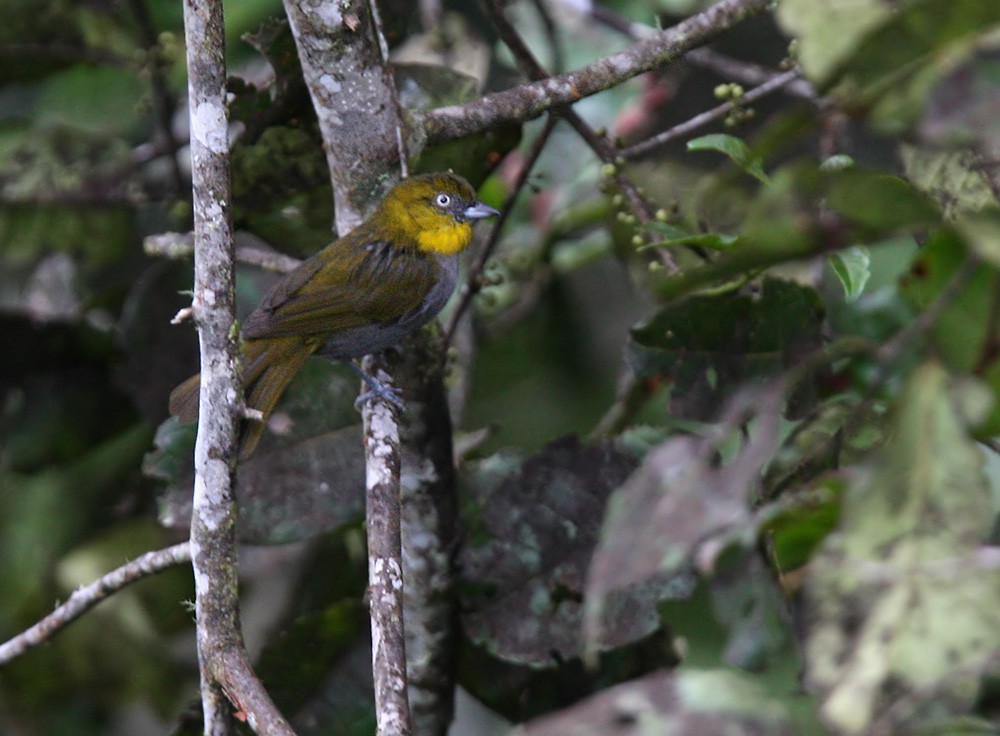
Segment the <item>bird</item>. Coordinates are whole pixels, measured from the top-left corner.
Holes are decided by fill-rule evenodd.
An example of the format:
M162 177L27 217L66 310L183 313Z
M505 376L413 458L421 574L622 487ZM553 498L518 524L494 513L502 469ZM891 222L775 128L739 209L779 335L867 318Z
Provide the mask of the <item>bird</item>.
M472 242L474 221L499 215L496 209L478 200L474 189L463 177L451 172L414 175L395 184L363 223L301 263L275 283L240 328L245 407L259 411L262 420L245 420L241 433L239 459L250 457L262 435L265 423L289 383L309 356L316 354L354 366L351 359L390 348L440 313L454 289L458 272L458 254ZM197 421L200 373L175 387L169 398L169 412L183 424ZM372 389L359 397L359 402L378 395L401 406L399 394L356 368Z

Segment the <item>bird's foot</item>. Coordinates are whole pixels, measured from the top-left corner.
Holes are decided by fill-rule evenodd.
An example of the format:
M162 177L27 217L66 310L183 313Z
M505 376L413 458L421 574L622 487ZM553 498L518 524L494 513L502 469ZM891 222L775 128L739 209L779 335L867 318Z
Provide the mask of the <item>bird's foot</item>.
M373 399L382 399L402 410L404 407L401 390L397 388L383 383L363 370L352 361L345 361L359 376L368 385L369 390L363 392L354 400L354 408L360 412L366 402Z
M402 410L404 407L402 399L402 392L400 389L383 384L370 377L370 381L366 380L371 387L369 390L362 393L355 399L354 404L355 409L361 411L366 402L373 399L382 399Z

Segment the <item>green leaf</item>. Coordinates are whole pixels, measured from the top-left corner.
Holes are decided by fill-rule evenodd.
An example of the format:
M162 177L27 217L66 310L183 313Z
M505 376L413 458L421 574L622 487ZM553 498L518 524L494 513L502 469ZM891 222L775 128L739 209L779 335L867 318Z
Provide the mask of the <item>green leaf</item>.
M668 224L654 221L646 224L645 229L666 236L664 240L642 246L640 250L662 247L697 246L702 248L724 252L732 249L738 243L738 236L720 233L692 233L682 228Z
M845 293L845 297L848 302L854 301L861 295L870 276L870 257L868 249L863 246L853 246L830 257L829 261L832 269L842 284Z
M964 237L971 251L996 268L1000 269L1000 212L995 209L977 214L971 214L960 218L955 226Z
M970 150L949 151L904 144L898 148L907 178L915 187L931 196L941 208L946 220L953 220L962 213L979 211L988 205L995 204L997 200L984 176L984 171L979 158L975 152Z
M45 83L38 100L38 120L51 125L63 125L111 134L122 134L139 120L137 105L145 91L136 76L119 68L81 64L54 75Z
M797 40L796 57L807 77L820 84L825 84L839 66L853 55L860 44L869 32L884 23L892 14L893 8L880 0L857 0L848 3L831 0L781 0L778 6L777 18L782 28Z
M762 168L762 162L759 157L755 157L748 146L741 139L725 134L710 134L688 141L687 150L692 151L713 150L725 154L747 173L756 178L764 184L769 184L770 180Z
M919 226L936 224L940 219L940 214L932 201L903 178L856 167L845 170L825 173L819 184L825 192L827 206L861 229L861 234L877 237L895 233L900 230L911 231Z
M976 430L986 436L1000 433L1000 365L1000 357L993 348L1000 336L1000 329L991 315L1000 294L1000 272L985 264L978 267L960 292L952 298L935 321L930 333L934 345L945 364L955 372L973 373L991 386L995 398L989 418ZM965 245L953 230L940 230L933 235L915 257L908 272L900 281L900 293L909 304L918 309L926 309L937 300L970 255ZM987 238L993 229L991 225L984 231ZM992 245L983 245L983 250L988 253Z
M914 727L936 734L935 720L968 712L977 696L979 677L1000 650L1000 571L977 565L974 556L993 523L990 493L982 469L982 455L969 436L949 390L949 377L939 365L926 363L915 372L899 402L890 440L854 478L844 501L839 533L830 537L811 563L807 587L807 673L809 684L822 694L821 714L836 733L865 734L876 720L897 733L911 733Z

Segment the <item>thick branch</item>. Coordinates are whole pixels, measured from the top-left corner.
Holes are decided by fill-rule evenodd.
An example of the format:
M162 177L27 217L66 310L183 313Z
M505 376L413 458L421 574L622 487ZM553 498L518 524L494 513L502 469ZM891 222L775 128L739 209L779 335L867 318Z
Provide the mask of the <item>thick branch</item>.
M395 181L395 171L406 166L396 158L405 154L400 118L390 75L376 40L375 21L365 0L285 0L285 5L323 137L335 195L336 231L342 236L359 224ZM399 509L399 440L396 419L384 401L366 401L363 411L366 451L369 584L377 726L378 736L403 736L411 732L407 693ZM364 364L376 365L370 356Z
M466 104L439 108L417 117L429 142L447 140L483 131L503 124L519 122L537 117L551 108L569 104L617 85L628 79L661 66L679 57L687 51L704 43L749 16L767 10L771 0L723 0L710 8L621 52L569 73L499 92Z
M108 597L134 582L190 560L190 545L186 542L163 549L145 553L136 559L104 575L93 582L74 591L66 602L57 607L53 612L28 629L0 645L0 665L4 665L42 643L48 641L52 636Z
M451 425L440 357L440 343L424 334L413 335L401 346L399 363L393 363L393 373L400 376L407 406L400 429L401 452L400 506L407 672L413 733L422 736L445 736L453 716L457 658L460 640L454 562L457 538L457 507Z
M224 26L221 0L184 0L184 14L189 80L195 255L195 278L192 311L199 328L201 363L199 420L195 451L195 475L190 546L195 579L197 636L206 735L223 736L230 732L231 721L226 696L239 710L258 734L293 734L250 669L239 628L237 563L235 545L236 512L233 489L239 418L242 412L242 388L238 373L239 355L235 335L233 248L225 79Z
M318 118L334 189L337 233L343 235L359 224L370 207L381 198L396 178L384 175L399 168L399 118L389 74L384 69L368 5L360 0L344 2L325 0L285 0L284 4L295 40L305 78Z

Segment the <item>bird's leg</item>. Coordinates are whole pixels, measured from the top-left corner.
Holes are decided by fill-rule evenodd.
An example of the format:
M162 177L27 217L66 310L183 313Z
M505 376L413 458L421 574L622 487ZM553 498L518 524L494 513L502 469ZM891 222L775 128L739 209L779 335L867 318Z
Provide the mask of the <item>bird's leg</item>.
M381 398L403 410L402 392L400 389L383 384L373 376L368 374L353 361L348 359L341 361L346 364L369 386L369 390L364 392L358 396L354 403L355 408L360 411L364 403L373 398Z

